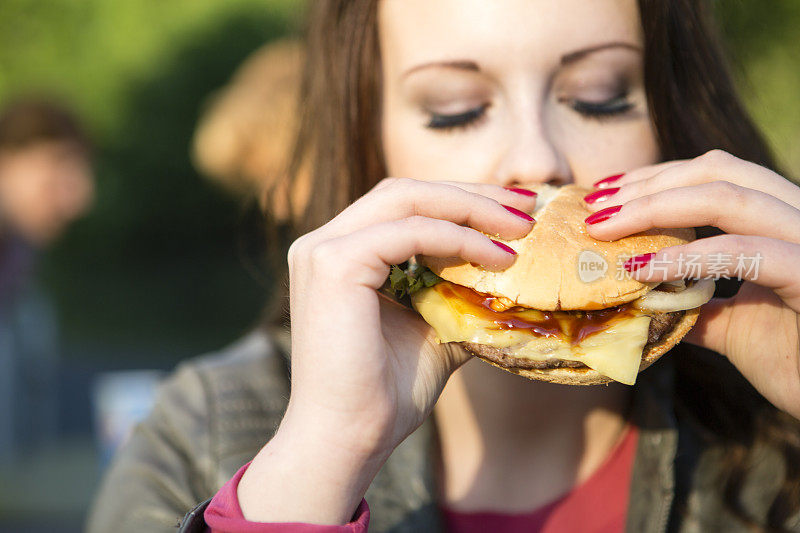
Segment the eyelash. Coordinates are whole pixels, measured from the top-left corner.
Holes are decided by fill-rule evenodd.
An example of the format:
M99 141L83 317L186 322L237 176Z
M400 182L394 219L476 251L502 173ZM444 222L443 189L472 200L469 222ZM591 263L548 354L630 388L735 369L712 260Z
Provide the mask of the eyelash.
M585 117L599 120L625 114L633 108L634 104L628 100L627 94L623 94L607 101L598 103L576 100L560 99L559 102L568 104L573 110ZM431 112L431 118L425 127L442 131L451 131L465 128L476 123L484 117L489 104L484 104L480 106L458 114L439 114Z
M431 112L431 117L429 121L426 125L427 128L443 131L450 131L458 129L462 129L475 124L484 116L490 104L484 104L462 113L454 114L439 114Z
M635 105L628 100L628 94L622 94L609 100L600 103L583 101L572 99L573 100L563 99L558 101L567 103L572 109L581 115L588 118L601 120L607 118L624 114L630 111Z

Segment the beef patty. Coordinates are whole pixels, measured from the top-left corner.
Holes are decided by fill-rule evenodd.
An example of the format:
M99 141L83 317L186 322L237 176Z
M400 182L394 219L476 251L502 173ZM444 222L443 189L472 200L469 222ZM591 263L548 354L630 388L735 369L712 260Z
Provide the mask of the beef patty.
M560 368L586 368L582 362L556 359L545 361L535 361L523 358L517 358L510 354L510 348L501 349L486 345L466 342L461 343L465 349L474 354L482 357L504 368L531 369L537 369L542 370ZM646 312L651 318L648 333L648 339L643 352L647 351L651 346L658 343L665 335L671 331L684 315L686 311L666 312Z

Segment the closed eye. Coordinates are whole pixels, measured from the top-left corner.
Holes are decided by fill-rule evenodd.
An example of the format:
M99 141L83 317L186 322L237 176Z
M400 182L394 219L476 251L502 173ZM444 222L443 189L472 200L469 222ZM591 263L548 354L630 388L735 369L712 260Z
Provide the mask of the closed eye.
M597 102L583 101L575 99L566 100L566 103L576 112L586 117L600 119L615 116L622 115L634 108L634 104L628 99L628 94L623 94L602 102Z
M455 114L441 114L430 111L430 119L426 125L426 128L442 130L451 130L459 128L463 128L476 123L484 116L489 104L484 104L477 107L461 113Z

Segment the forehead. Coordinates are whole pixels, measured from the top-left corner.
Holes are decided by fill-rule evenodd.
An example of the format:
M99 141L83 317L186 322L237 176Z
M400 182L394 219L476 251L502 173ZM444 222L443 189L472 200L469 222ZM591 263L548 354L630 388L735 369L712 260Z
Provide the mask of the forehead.
M399 69L429 61L467 58L486 65L501 64L505 62L524 62L533 67L557 64L561 56L573 51L613 41L642 45L642 37L636 0L381 0L379 17L382 51L386 61Z

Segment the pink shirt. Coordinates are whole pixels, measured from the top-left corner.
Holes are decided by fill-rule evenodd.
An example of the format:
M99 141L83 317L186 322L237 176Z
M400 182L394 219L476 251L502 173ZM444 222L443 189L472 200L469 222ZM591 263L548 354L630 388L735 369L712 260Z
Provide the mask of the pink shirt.
M624 531L629 498L630 482L638 435L636 428L631 426L624 437L601 467L588 479L563 496L532 512L513 514L493 512L459 512L445 506L441 509L445 530L451 533L480 533L487 531L506 533L527 532L550 533L561 533L577 531L595 533L614 533ZM205 511L204 518L212 533L363 533L367 531L369 520L369 509L366 501L362 500L353 517L352 521L343 526L325 526L302 523L258 523L245 520L238 502L237 493L238 484L249 464L244 466L221 488Z
M507 533L527 532L550 533L580 532L585 533L616 533L625 531L632 469L639 432L632 425L623 438L603 464L592 476L566 494L532 512L511 514L494 512L459 512L443 507L442 512L446 531L453 533L481 533L488 531Z
M351 522L341 526L327 526L302 523L264 523L247 521L244 517L238 501L237 490L239 482L250 463L240 468L237 472L219 491L214 497L205 511L204 516L205 521L212 533L361 533L366 532L369 524L369 509L364 498L360 503Z

